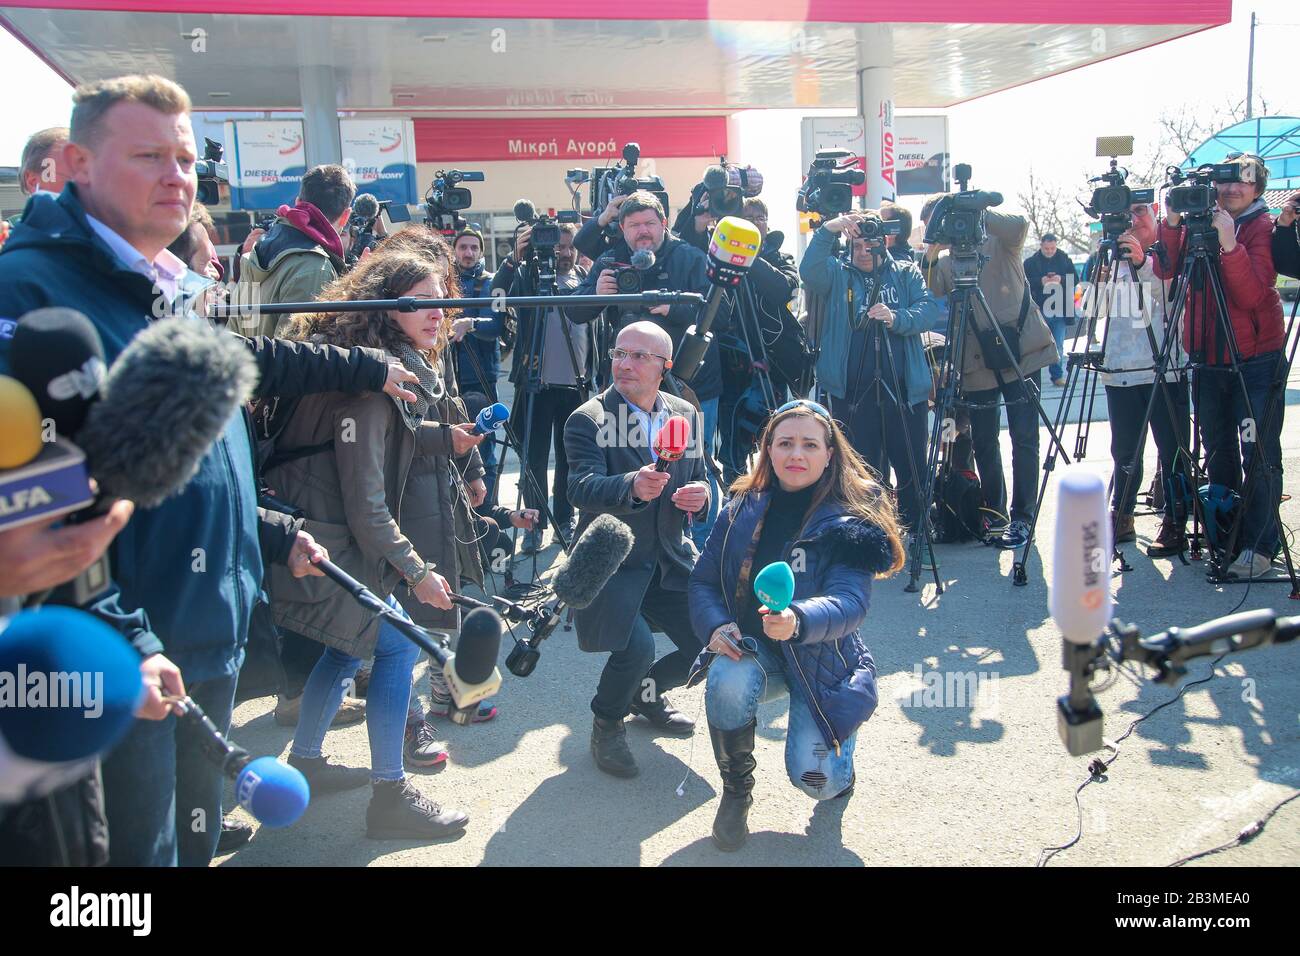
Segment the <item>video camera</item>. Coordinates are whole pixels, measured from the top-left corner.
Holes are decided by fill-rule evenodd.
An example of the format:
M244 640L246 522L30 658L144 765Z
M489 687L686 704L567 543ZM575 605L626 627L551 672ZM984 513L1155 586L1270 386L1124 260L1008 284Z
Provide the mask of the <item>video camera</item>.
M640 160L640 145L634 142L625 145L622 151L623 163L589 170L571 168L566 175L566 181L573 190L584 183L589 183L589 197L593 214L598 215L615 196L628 195L639 190L649 191L659 199L666 215L669 208L668 194L661 178L657 176L638 177L635 170ZM611 223L607 229L614 235L617 231L617 224Z
M472 205L472 195L469 188L456 185L462 182L484 182L485 178L483 171L464 171L454 169L446 171L438 170L425 198L425 225L446 236L452 236L465 226L466 222L458 213L468 208Z
M858 157L846 149L818 150L798 193L796 204L798 211L814 213L826 220L849 212L852 207L852 188L865 183L866 173L857 167Z
M1086 214L1102 223L1104 240L1114 240L1132 226L1131 205L1138 203L1153 203L1155 198L1154 188L1132 189L1127 184L1128 170L1118 166L1118 157L1133 155L1133 136L1112 136L1096 138L1096 156L1110 158L1110 168L1108 172L1089 180L1090 183L1106 183L1094 189L1090 202L1083 207Z
M750 165L743 167L727 163L724 157L719 164L709 166L706 170L703 179L704 192L696 206L695 213L707 212L720 219L726 216L740 216L745 199L759 196L763 185L763 175Z
M386 213L390 222L409 222L410 215L404 204L394 205L392 200L377 200L371 193L362 193L357 196L352 205L352 214L348 223L348 233L353 239L346 256L347 263L351 265L358 261L366 249L375 249L379 244L380 238L375 236L375 227L381 216Z
M1193 219L1204 218L1206 226L1217 203L1216 184L1249 181L1243 178L1243 167L1236 163L1204 164L1191 171L1185 171L1175 165L1166 168L1168 191L1166 195L1166 210L1187 217L1190 231ZM1253 169L1249 172L1253 177Z
M207 206L213 206L220 202L220 184L229 184L228 166L223 162L224 148L220 143L205 137L204 158L195 163L195 172L198 180L196 195L196 200Z
M1003 196L997 192L968 189L972 172L970 164L957 164L952 173L962 189L956 193L943 196L935 205L925 231L924 242L928 244L947 244L953 258L974 258L978 253L979 246L987 239L983 215L988 208L1002 204Z
M528 225L532 227L526 259L547 258L553 255L555 247L559 244L561 232L559 225L563 223L580 223L579 213L570 210L562 211L553 217L545 213L539 214L534 204L527 200L519 200L514 206L514 214L519 224L518 229Z

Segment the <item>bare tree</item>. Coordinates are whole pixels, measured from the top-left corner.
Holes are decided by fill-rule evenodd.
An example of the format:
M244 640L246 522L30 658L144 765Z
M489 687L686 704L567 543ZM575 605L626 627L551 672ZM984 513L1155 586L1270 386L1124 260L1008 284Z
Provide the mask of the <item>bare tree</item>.
M1025 188L1017 193L1017 201L1030 224L1030 239L1036 242L1041 235L1050 232L1057 236L1061 247L1068 253L1084 254L1089 251L1088 221L1076 197L1076 191L1060 183L1046 180L1030 167Z
M1173 165L1180 165L1200 146L1215 133L1246 118L1245 98L1235 101L1227 98L1219 108L1206 109L1202 104L1185 104L1165 111L1158 118L1153 140L1132 159L1130 167L1132 185L1158 185L1164 181L1166 167ZM1274 114L1267 100L1262 94L1258 97L1260 108L1254 115L1262 117Z

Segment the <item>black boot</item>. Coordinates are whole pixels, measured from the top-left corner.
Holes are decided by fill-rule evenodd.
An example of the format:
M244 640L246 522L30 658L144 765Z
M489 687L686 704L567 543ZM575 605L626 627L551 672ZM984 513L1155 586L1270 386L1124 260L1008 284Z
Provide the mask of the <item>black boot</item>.
M756 762L753 756L756 720L751 720L747 725L737 730L725 731L710 724L709 728L715 756L723 781L723 793L713 826L712 837L716 846L723 851L734 851L742 847L748 838L747 815L752 804L753 774Z
M394 781L380 781L373 784L372 797L367 809L367 838L383 840L415 840L436 839L454 835L462 831L469 821L468 815L462 811L442 807L423 796L407 779Z
M641 716L658 729L675 736L686 737L694 735L695 722L671 706L666 697L661 696L648 703L642 701L638 693L630 704L632 715Z
M638 775L639 770L627 745L624 720L615 721L594 717L591 741L591 749L598 768L605 772L618 777L630 778Z

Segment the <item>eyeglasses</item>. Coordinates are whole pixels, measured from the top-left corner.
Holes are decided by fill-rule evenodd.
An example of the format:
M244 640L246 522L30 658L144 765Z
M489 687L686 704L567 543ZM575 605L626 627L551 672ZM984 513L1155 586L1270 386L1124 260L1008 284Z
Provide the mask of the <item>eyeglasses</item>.
M780 414L798 407L806 407L815 413L820 415L826 419L831 421L831 416L828 410L822 405L816 402L806 399L797 399L788 402L776 409L775 414Z
M629 358L636 364L645 364L652 358L656 358L665 362L669 361L667 357L653 353L638 350L632 351L624 350L620 348L612 348L608 351L608 355L612 362L616 362Z

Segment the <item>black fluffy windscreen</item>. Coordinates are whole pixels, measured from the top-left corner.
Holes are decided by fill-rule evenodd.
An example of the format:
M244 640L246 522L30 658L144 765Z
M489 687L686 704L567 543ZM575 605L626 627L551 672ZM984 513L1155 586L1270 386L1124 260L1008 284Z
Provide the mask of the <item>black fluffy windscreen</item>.
M487 608L471 610L462 621L456 650L454 667L457 676L470 685L485 683L491 676L497 661L501 640L505 627L503 620L495 611Z
M237 336L194 319L170 318L157 321L134 338L109 369L102 386L100 400L93 405L74 440L85 453L89 467L104 496L130 498L140 507L154 507L182 489L197 472L200 462L257 384L258 369L247 348Z
M575 544L567 559L557 572L552 583L552 591L568 606L577 609L586 608L595 600L608 581L630 554L635 538L627 524L610 515L600 515L594 519Z

